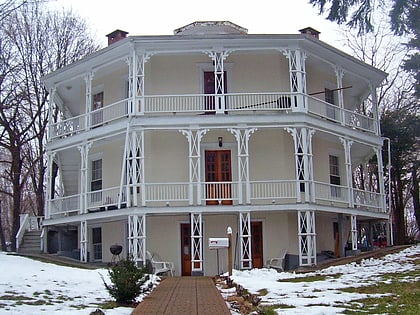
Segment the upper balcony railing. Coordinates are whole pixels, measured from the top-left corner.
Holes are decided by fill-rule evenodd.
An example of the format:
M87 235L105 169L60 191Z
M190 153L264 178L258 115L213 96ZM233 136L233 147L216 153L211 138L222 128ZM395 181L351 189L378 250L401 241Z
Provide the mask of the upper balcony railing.
M303 112L293 105L299 99L306 98L309 113L352 128L374 133L377 129L377 123L374 118L341 108L314 97L297 93L287 93L279 92L277 93L230 93L222 95L206 94L174 95L149 95L137 98L135 102L131 99L125 99L95 110L88 113L62 120L51 124L49 128L49 139L68 137L86 130L107 124L130 115L164 115L183 114L187 115L198 114L229 113L256 114L266 112L288 113L297 111Z
M46 218L52 218L75 215L91 212L114 210L133 206L133 191L136 195L138 207L156 207L179 206L183 208L193 205L231 205L246 204L258 206L264 205L285 204L291 205L301 202L303 192L299 192L300 182L293 180L267 180L265 181L252 181L248 184L236 182L174 183L146 183L143 190L141 186L126 188L114 187L101 190L88 192L85 196L75 195L58 198L49 201L49 212ZM377 213L386 213L382 194L353 189L350 192L348 187L319 182L314 182L314 204L346 208L350 206L350 195L355 208ZM128 192L132 195L128 200L125 196Z

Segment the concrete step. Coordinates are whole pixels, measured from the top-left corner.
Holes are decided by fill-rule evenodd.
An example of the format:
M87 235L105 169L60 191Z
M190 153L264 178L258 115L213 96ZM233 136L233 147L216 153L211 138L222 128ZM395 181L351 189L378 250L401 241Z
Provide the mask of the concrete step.
M40 252L40 246L41 238L40 240L41 231L27 231L23 237L22 243L20 244L19 249L19 253L36 253Z

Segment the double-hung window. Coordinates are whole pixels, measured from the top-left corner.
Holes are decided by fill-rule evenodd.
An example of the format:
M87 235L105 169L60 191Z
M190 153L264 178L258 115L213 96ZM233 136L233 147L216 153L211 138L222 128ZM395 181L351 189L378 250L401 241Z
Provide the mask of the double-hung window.
M96 203L101 202L102 200L102 192L101 194L102 186L102 159L99 159L91 161L91 193L92 191L91 198L91 202ZM99 191L95 193L94 194L95 191Z
M329 155L329 163L330 175L331 193L331 197L336 198L340 198L341 196L341 187L339 187L341 184L340 172L339 165L339 160L338 156L333 155Z

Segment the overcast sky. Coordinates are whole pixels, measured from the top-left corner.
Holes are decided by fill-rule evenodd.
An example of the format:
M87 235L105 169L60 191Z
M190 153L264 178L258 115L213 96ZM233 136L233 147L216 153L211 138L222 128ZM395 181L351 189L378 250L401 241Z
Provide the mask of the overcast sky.
M318 16L318 10L310 5L307 0L214 0L210 1L192 0L116 0L112 1L102 0L51 0L50 5L55 8L71 8L78 14L86 19L93 33L105 46L106 42L105 35L117 29L127 31L131 35L172 35L174 30L196 21L202 21L227 20L246 28L250 34L297 34L299 29L310 26L321 32L320 39L339 48L337 41L337 28L336 24L326 21L324 17Z

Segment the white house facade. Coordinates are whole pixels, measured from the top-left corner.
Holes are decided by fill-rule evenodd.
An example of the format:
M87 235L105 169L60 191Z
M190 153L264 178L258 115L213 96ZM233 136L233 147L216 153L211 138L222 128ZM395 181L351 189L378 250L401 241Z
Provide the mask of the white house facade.
M370 232L370 239L376 236L372 227L389 219L384 190L382 155L383 139L380 135L375 90L387 75L319 40L317 32L309 27L294 35L252 35L240 26L226 22L196 22L176 30L172 36L126 36L127 32L117 31L109 34L109 46L45 77L44 82L50 93L50 111L47 150L48 159L47 198L43 227L46 252L72 256L86 262L110 262L113 258L108 248L115 243L123 246L123 256L130 256L140 264L147 262L146 251L158 253L164 260L174 262L176 275L212 275L227 269L226 250L209 250L208 239L214 237L226 237L227 227L233 228L234 268L246 269L263 267L266 260L278 256L282 249L288 250L286 268L315 265L322 252L329 251L339 255L358 249L362 228ZM356 188L352 180L356 167L376 157L378 161L378 171L369 190ZM360 105L370 99L373 114L367 115L359 112Z

